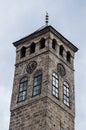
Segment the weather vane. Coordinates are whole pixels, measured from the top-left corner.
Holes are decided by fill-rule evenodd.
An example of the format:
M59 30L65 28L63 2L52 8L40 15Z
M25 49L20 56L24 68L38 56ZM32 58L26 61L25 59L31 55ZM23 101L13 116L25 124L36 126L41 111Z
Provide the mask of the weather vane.
M46 26L48 26L49 18L47 11L46 14L45 20Z

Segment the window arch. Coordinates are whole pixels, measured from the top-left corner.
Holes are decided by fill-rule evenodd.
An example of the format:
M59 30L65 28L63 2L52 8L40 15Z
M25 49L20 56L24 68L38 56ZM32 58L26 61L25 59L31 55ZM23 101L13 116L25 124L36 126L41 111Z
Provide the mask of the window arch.
M64 104L68 106L69 108L70 104L70 93L69 84L65 81L63 85L64 93L63 91Z
M59 53L63 58L63 54L64 48L61 44L59 50Z
M40 41L40 49L43 49L45 46L45 39L43 37Z
M35 43L32 43L30 47L30 54L35 52Z
M20 81L19 88L18 101L18 102L22 101L26 99L27 91L28 80L27 77L23 77Z
M67 54L66 58L68 62L71 62L71 54L68 50L67 53Z
M35 74L34 77L33 90L33 91L32 95L35 96L41 93L42 80L42 73L39 69Z
M21 50L21 58L25 57L26 53L26 47L22 47Z
M55 39L53 39L52 42L52 47L55 51L56 49L56 43L57 43Z
M56 97L58 97L58 92L59 94L58 87L58 77L56 73L53 73L52 78L52 83L53 91L53 95Z

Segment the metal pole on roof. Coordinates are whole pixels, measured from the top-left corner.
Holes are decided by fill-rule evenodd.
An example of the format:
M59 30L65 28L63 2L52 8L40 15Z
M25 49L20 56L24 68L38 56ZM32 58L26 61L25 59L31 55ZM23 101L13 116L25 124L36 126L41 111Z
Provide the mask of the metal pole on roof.
M46 26L48 26L49 20L48 12L46 12L45 22Z

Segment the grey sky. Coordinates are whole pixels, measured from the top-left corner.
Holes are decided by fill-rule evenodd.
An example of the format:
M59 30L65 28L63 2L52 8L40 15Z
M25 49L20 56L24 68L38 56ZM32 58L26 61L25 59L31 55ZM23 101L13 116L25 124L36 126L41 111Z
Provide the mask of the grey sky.
M48 11L49 15L49 24L51 25L75 45L79 48L79 50L76 55L75 60L75 80L76 110L76 126L75 124L76 130L85 130L86 128L86 85L85 87L86 81L86 75L85 71L86 63L86 35L86 0L0 0L0 62L0 75L1 73L0 80L0 130L8 130L9 128L9 123L10 111L9 113L10 107L10 101L12 89L13 81L14 70L15 58L15 49L12 44L12 43L21 38L28 35L36 30L45 24L45 12Z

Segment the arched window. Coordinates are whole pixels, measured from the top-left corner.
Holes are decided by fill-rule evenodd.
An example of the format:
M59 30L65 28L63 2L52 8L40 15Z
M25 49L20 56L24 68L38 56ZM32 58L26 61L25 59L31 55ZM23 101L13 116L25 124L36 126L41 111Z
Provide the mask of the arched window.
M37 71L34 76L34 82L33 87L33 91L32 95L35 96L41 93L42 80L42 72L41 71Z
M30 47L30 54L35 52L35 43L32 43Z
M69 51L67 53L67 57L66 58L68 62L71 62L71 55Z
M19 88L18 101L18 102L22 101L26 99L27 91L28 80L27 77L23 77L20 81Z
M40 42L40 49L43 49L45 46L45 39L43 37Z
M59 51L59 53L63 58L63 54L64 48L61 44Z
M56 97L58 97L58 77L56 73L53 73L52 78L52 83L53 91L53 95Z
M56 49L56 43L57 43L55 39L53 39L52 42L52 47L55 51Z
M26 53L26 47L22 47L21 50L21 58L25 57Z
M64 82L63 87L64 91L63 95L64 94L63 96L64 100L64 104L68 106L69 108L70 104L70 93L69 86L67 82Z

